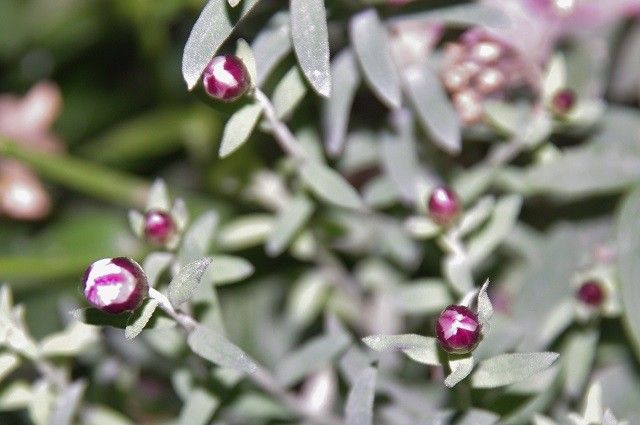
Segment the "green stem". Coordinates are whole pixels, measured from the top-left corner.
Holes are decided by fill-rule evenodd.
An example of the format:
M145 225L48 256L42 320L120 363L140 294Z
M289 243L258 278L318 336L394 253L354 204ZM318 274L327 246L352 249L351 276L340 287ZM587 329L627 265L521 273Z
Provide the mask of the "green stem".
M0 137L0 156L16 159L33 168L39 175L53 182L85 194L129 207L144 207L149 187L147 183L142 180L132 176L112 170L103 166L94 164L65 155L53 155L28 149L11 140Z

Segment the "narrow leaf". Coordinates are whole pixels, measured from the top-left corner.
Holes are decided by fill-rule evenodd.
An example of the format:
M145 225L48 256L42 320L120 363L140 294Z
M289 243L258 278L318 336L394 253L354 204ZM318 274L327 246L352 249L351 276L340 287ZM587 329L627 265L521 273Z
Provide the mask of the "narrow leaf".
M342 176L332 169L324 165L314 161L307 161L300 166L299 171L301 177L308 186L317 196L323 200L338 206L346 208L359 210L365 207L358 193Z
M406 16L402 16L395 19L393 23L408 22L412 21L426 23L443 23L449 26L483 26L497 28L503 28L508 26L510 22L503 9L487 5L474 3L472 4L465 4L446 7L422 13L417 13Z
M219 366L241 371L250 374L254 373L258 367L256 363L245 353L222 335L202 325L198 325L189 335L187 341L189 346L195 353Z
M208 392L202 389L198 388L190 392L183 406L176 425L205 425L210 423L210 419L219 404L219 400Z
M450 305L453 301L447 288L442 281L434 279L424 279L410 284L401 285L393 291L393 302L395 307L400 311L404 313L415 314L432 314L440 311L448 305Z
M169 284L168 289L168 297L172 304L176 307L189 300L196 288L199 284L204 273L212 262L213 258L207 257L190 263L182 267L178 273Z
M256 81L256 86L261 86L274 68L291 50L290 23L289 14L281 11L277 13L271 18L266 27L261 30L253 41L252 48L256 64L256 70L257 74Z
M335 57L331 63L331 73L333 93L323 104L322 115L322 120L325 136L325 143L327 151L331 156L335 156L342 152L346 137L352 105L358 87L361 81L360 73L352 50L348 48L343 50Z
M227 122L224 129L221 143L219 149L219 156L222 158L226 157L241 147L250 137L262 113L262 107L258 104L249 104L244 106L234 113Z
M265 214L251 214L239 218L225 225L220 231L218 242L222 248L229 250L238 250L262 244L266 240L273 230L274 221L272 216Z
M474 388L493 388L512 384L526 379L546 369L554 363L558 358L559 354L550 352L544 352L540 353L516 353L504 354L493 357L481 362L472 377L472 384Z
M375 394L375 389L377 370L372 367L367 367L358 374L348 395L345 410L345 425L373 425L373 410Z
M254 267L250 262L240 257L224 255L216 255L212 257L214 266L207 269L206 276L202 280L208 283L212 283L215 285L223 285L240 281L254 273Z
M299 195L285 208L279 212L275 225L266 245L266 252L271 256L276 256L282 253L289 245L298 232L302 229L312 214L314 205L305 195Z
M251 84L255 84L256 78L257 78L256 63L251 47L244 39L239 39L237 42L236 51L236 55L241 59L248 71L250 78Z
M446 386L451 388L466 378L471 372L473 370L474 362L473 356L469 355L464 357L451 357L448 362L451 372L446 378L444 382Z
M327 98L330 94L331 88L331 81L329 63L329 48L327 22L324 0L290 0L291 33L294 50L301 68L306 78L317 93Z
M478 294L477 304L478 312L479 319L481 324L485 327L487 326L489 321L493 315L493 307L489 298L487 291L489 283L490 283L488 278L481 288Z
M170 201L167 188L165 182L161 179L156 179L152 185L149 190L148 195L146 206L146 210L157 209L165 211L170 211Z
M0 382L8 375L20 365L20 359L17 355L7 352L3 352L5 353L0 353Z
M363 338L362 341L372 349L379 352L387 352L400 351L416 362L437 366L441 365L438 355L438 346L435 338L428 337L412 334L406 334L402 335L374 335Z
M387 33L375 9L368 9L352 17L349 26L350 38L367 83L381 101L391 108L398 108L401 103L401 96L400 79L391 55Z
M184 235L182 245L178 256L181 264L186 264L199 259L207 255L219 220L218 215L215 211L209 211L201 216L192 224Z
M128 325L125 329L125 337L128 339L132 339L139 335L145 327L151 318L156 309L158 305L158 301L153 299L149 299L146 303L132 323Z
M159 278L169 265L174 258L173 254L166 252L153 252L147 256L143 262L143 269L145 272L149 285L153 287L157 284Z
M272 101L278 117L281 118L289 117L295 110L300 101L304 98L307 90L299 70L297 66L293 66L285 75L274 90Z
M227 0L209 0L202 11L192 29L184 49L182 61L182 74L189 90L194 88L205 68L225 40L229 37L237 22L232 20L227 11ZM244 0L238 20L244 18L260 0Z
M86 388L86 383L83 381L77 381L64 389L57 398L54 404L52 413L48 423L50 425L71 425L75 416L81 401L81 399Z

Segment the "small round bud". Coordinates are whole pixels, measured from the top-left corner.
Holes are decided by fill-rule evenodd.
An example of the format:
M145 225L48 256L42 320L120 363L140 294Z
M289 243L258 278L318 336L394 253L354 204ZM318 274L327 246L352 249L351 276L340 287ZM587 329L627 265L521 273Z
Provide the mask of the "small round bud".
M203 72L203 83L206 93L213 98L225 102L231 102L236 100L245 94L249 88L250 84L250 78L247 69L241 59L232 55L225 55L213 58Z
M499 59L502 53L502 50L500 45L494 42L488 41L483 41L475 44L472 48L471 55L472 59L480 63L485 64L489 64L494 62Z
M449 226L457 217L461 208L456 194L449 188L444 186L443 186L435 187L430 196L428 202L428 212L431 219L435 222L443 226Z
M477 77L477 86L479 91L484 94L489 94L495 92L503 87L506 80L503 73L499 70L495 68L485 68Z
M566 88L557 91L553 96L551 102L551 106L552 110L556 115L560 116L564 116L571 111L576 101L574 92L570 89Z
M83 278L83 290L86 300L95 307L107 313L116 314L128 311L132 311L139 307L148 293L148 281L142 268L133 260L123 257L100 259L90 265L85 272Z
M172 216L167 212L160 210L149 210L144 216L144 234L147 241L152 244L158 246L164 246L174 234L176 227Z
M579 288L576 293L576 298L585 304L591 307L596 308L601 306L605 299L605 293L603 288L600 282L594 280L590 280L583 283Z
M474 90L465 90L455 94L453 97L453 103L458 114L463 123L469 125L478 123L482 119L483 113L483 107L479 97Z
M438 318L436 324L436 335L439 344L446 352L456 354L463 354L471 352L479 343L481 334L481 326L476 313L467 307L459 305L450 305L444 309Z

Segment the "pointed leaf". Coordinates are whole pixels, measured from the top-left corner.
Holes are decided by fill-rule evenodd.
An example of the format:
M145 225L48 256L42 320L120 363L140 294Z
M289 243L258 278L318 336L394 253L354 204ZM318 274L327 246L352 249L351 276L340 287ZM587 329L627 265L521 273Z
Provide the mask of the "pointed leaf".
M472 384L474 388L493 388L512 384L526 379L550 367L559 357L558 353L546 352L539 353L516 353L504 354L493 357L483 361L479 364L472 377Z
M313 213L314 205L304 194L298 196L290 203L288 207L280 211L275 225L266 245L266 252L271 256L276 256L282 253L289 245L296 235L304 226Z
M493 315L493 307L489 298L487 291L489 283L490 283L488 278L481 288L478 294L477 304L478 312L478 316L481 324L485 327L487 326L489 321Z
M190 299L194 292L207 268L212 264L213 258L211 257L208 257L192 262L182 267L178 273L169 284L167 292L168 292L168 297L173 306L177 307Z
M274 90L272 101L278 117L282 119L290 116L295 110L297 106L306 95L307 89L297 66L293 66L280 81Z
M218 399L208 392L200 388L197 388L190 392L183 406L176 425L204 425L209 424L212 415L220 403Z
M149 190L146 206L146 210L159 209L157 210L170 211L170 201L167 188L165 182L161 179L156 179Z
M374 335L363 338L362 341L372 349L379 352L400 351L416 362L437 366L441 365L438 355L438 346L435 338L428 337L412 334L405 334L403 335Z
M54 404L52 413L48 423L50 425L71 425L81 402L82 397L86 388L86 382L82 381L77 381L66 387L59 395Z
M358 193L340 174L324 165L313 161L307 161L300 166L299 171L301 177L313 192L321 199L328 202L341 207L358 210L365 207Z
M206 275L203 279L203 281L217 285L223 285L240 281L253 274L254 268L250 262L240 257L224 255L213 255L212 260L214 266L207 269Z
M166 252L153 252L148 255L143 262L143 269L147 277L148 282L151 287L155 287L159 278L164 272L170 264L174 258L173 254Z
M184 235L182 245L179 254L179 262L183 265L201 258L207 255L219 220L218 215L215 211L209 211L198 218L189 228Z
M223 249L230 250L238 250L262 244L273 231L274 223L273 217L266 214L251 214L239 218L225 225L220 231L218 242Z
M345 410L345 425L373 425L373 410L375 394L376 378L377 370L372 367L367 367L358 374L348 395Z
M257 78L256 63L251 47L244 39L238 39L236 47L236 56L240 58L246 67L250 77L251 84L255 84L256 78Z
M149 299L140 311L138 315L131 324L127 325L125 329L125 337L128 339L132 339L139 335L145 327L151 318L156 309L158 305L158 301L153 299Z
M0 353L0 382L8 375L20 365L20 358L16 355L12 353L8 352Z
M224 129L221 143L219 149L219 156L222 158L227 157L238 149L249 139L262 113L262 108L258 103L245 105L235 112L227 122Z
M187 341L189 346L195 353L219 366L241 371L250 374L254 373L258 367L256 363L245 353L222 335L213 330L202 325L198 325L189 335Z
M228 13L226 0L209 0L202 11L192 29L184 49L182 61L182 74L189 90L193 89L197 83L203 71L222 44L231 34L237 22ZM245 17L260 0L244 0L238 20Z
M391 108L398 108L401 103L401 97L400 80L390 50L387 32L375 9L367 9L351 18L349 26L350 38L367 83L381 101Z
M306 78L317 93L327 98L330 94L331 88L331 81L329 65L329 47L327 21L324 0L290 0L291 34L294 50L301 68Z
M128 214L129 224L131 229L135 235L139 238L143 236L144 228L144 217L139 211L135 210L129 210Z
M290 23L289 14L282 11L277 13L271 18L266 27L261 30L253 41L252 48L256 64L257 77L256 80L256 85L261 86L274 68L291 50Z
M392 299L395 307L401 312L411 314L431 314L439 312L447 306L454 303L447 288L442 281L435 279L423 279L418 281L403 285L396 288Z
M472 355L468 355L464 357L458 357L456 356L450 357L449 361L448 361L451 372L446 378L444 382L446 386L451 388L466 378L470 374L473 369L474 364L474 360Z

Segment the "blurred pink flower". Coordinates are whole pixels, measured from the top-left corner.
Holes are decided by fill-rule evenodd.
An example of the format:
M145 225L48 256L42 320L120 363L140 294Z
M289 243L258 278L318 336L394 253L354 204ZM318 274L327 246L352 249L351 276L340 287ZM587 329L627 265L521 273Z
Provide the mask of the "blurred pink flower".
M31 149L52 153L59 153L64 150L64 146L56 136L50 133L50 127L60 112L62 101L60 91L54 83L43 82L33 86L24 97L20 98L10 95L0 95L0 135ZM51 201L42 184L37 177L28 167L17 161L0 158L0 213L16 219L27 220L35 220L40 219L47 215L51 207Z

